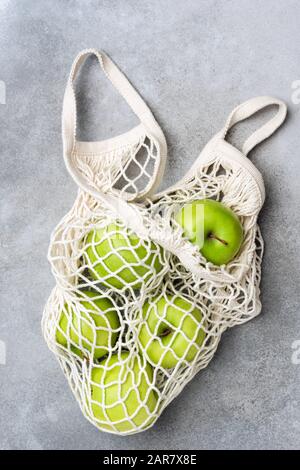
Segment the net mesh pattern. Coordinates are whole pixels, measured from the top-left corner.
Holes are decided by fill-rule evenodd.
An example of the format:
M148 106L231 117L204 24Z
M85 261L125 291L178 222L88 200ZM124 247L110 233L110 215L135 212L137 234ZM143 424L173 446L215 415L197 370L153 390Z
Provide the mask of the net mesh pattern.
M113 147L108 151L104 148L102 152L96 151L82 151L82 149L75 149L72 156L74 164L88 183L97 190L101 189L104 192L110 192L127 200L133 200L144 195L152 183L154 169L157 164L159 156L159 150L154 138L149 138L145 132L141 131L127 142L120 146Z
M164 409L182 390L195 374L208 365L215 352L223 332L228 328L248 321L260 312L259 288L263 243L257 223L257 217L262 203L255 180L243 167L234 166L216 153L205 165L200 165L177 185L142 204L134 205L148 235L142 238L131 231L121 217L86 192L79 190L75 203L53 232L48 255L56 283L45 308L42 325L46 342L57 358L85 417L101 430L122 435L137 433L151 427ZM207 198L221 201L238 215L244 230L244 240L239 253L228 265L219 267L207 262L198 249L183 237L182 230L174 221L174 213L185 204L194 200ZM112 155L97 155L76 161L86 178L96 186L114 193L113 186L124 171L130 159L126 150L111 169ZM134 188L137 181L128 178ZM107 169L100 167L100 160ZM135 154L131 147L129 154ZM119 163L124 169L120 171Z

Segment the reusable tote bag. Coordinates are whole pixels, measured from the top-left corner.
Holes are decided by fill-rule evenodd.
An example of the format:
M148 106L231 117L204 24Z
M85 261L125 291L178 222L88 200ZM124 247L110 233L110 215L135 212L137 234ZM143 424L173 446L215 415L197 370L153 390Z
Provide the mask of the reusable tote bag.
M253 147L271 135L285 119L286 107L282 101L268 97L254 98L237 107L230 115L223 129L206 146L193 166L181 181L161 193L155 194L163 175L167 151L165 138L150 110L120 71L104 53L91 49L80 53L73 64L65 93L63 111L63 141L66 166L79 187L74 205L52 233L48 256L56 283L44 310L42 326L47 344L58 360L84 415L99 429L116 434L133 434L151 427L162 412L199 370L207 366L214 354L222 333L229 327L248 321L260 312L259 287L263 242L257 223L257 218L265 197L263 177L246 156ZM81 64L89 54L95 54L105 74L128 103L140 120L140 124L126 134L101 142L81 142L76 139L76 99L73 84ZM211 200L234 212L242 227L243 240L239 251L231 261L220 266L206 260L198 246L189 241L175 216L183 207L199 200ZM277 114L246 141L241 152L226 141L228 129L269 105L277 105Z

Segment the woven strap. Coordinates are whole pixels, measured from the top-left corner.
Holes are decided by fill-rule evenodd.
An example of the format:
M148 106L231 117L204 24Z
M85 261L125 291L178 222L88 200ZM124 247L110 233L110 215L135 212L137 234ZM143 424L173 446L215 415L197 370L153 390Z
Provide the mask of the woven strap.
M105 53L92 49L88 49L79 53L73 63L67 84L64 97L62 118L63 136L64 143L68 150L73 147L76 137L76 97L74 89L74 82L77 74L81 66L89 55L95 55L103 71L106 76L117 90L123 97L144 126L149 130L151 134L159 140L159 144L165 146L165 140L161 130L151 111L144 101L133 87L125 76Z
M251 99L243 103L234 109L229 116L225 125L220 135L225 139L229 129L239 122L244 120L250 117L259 111L271 105L276 105L278 108L276 115L251 135L244 143L242 150L242 152L246 155L257 145L272 135L281 125L285 119L287 111L285 103L275 98L266 96L262 96Z
M139 217L133 207L124 200L96 189L90 185L77 169L73 159L72 154L76 141L76 123L77 119L76 106L76 97L74 87L74 82L77 74L81 66L89 55L95 55L104 73L114 86L124 98L141 122L146 131L156 142L159 149L159 160L155 170L151 186L147 192L147 196L156 190L162 179L164 172L167 150L165 138L158 124L149 108L124 75L117 67L107 55L94 49L88 49L79 53L73 63L67 84L64 96L62 118L62 128L64 152L64 157L67 169L80 188L89 193L95 198L104 202L112 208L116 214L121 214L126 220L129 219L131 223L129 224L133 229L133 224L137 230L140 225Z

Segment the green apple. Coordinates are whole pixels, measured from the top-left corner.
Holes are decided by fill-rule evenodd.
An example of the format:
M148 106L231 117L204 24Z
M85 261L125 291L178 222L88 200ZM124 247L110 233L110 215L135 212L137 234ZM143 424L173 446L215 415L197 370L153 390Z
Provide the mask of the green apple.
M181 296L175 295L169 295L165 297L157 297L152 299L144 304L142 309L143 313L143 320L139 329L138 340L142 350L144 352L150 363L161 366L164 369L174 368L178 362L183 360L192 362L204 341L206 334L201 323L203 317L201 312L193 306L191 302Z
M152 242L144 241L115 222L103 228L92 230L88 235L86 239L86 246L84 257L91 275L95 280L99 280L107 286L112 287L118 290L130 286L135 289L141 288L142 283L147 281L158 273L162 268L161 259L162 249Z
M176 216L176 220L183 229L184 235L193 243L199 246L201 253L207 260L218 266L229 263L237 254L241 246L243 239L243 228L239 219L233 211L221 203L211 199L205 199L192 202L183 206Z
M157 395L155 391L152 387L153 379L153 371L151 366L139 355L134 358L129 358L129 352L123 352L119 355L115 354L109 357L98 366L93 368L91 374L91 406L92 412L95 418L102 422L98 425L102 428L113 431L126 432L136 429L138 427L142 429L148 427L156 417L152 414L156 408L157 402Z
M80 314L66 304L60 316L59 323L59 327L56 332L56 339L59 344L67 348L68 346L68 337L70 338L71 350L76 354L82 357L84 354L81 349L82 348L91 353L93 352L93 358L97 359L107 354L111 348L115 345L118 335L118 329L120 325L118 314L114 307L112 302L107 298L100 298L98 293L87 291L82 291L82 295L91 299L90 301L79 298Z

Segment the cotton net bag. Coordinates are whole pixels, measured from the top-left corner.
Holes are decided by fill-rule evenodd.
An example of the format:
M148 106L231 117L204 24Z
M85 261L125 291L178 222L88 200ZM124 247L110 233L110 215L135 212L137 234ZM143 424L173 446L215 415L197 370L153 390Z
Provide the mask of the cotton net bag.
M164 135L148 107L116 66L104 53L85 49L74 61L66 89L63 108L63 133L64 157L67 168L79 187L74 205L52 233L48 255L56 283L45 307L42 323L43 334L51 351L55 354L83 413L90 422L103 431L123 435L140 432L152 426L165 408L181 391L197 372L207 366L213 356L223 332L229 327L248 321L260 312L259 288L263 243L256 220L265 198L263 177L246 156L254 146L271 135L285 119L286 107L280 100L267 97L254 98L237 107L230 115L224 128L206 146L193 166L181 181L161 193L155 194L162 179L167 152ZM139 118L140 124L126 134L100 142L81 142L76 139L76 97L73 83L82 63L89 54L94 54L105 74ZM215 266L202 256L200 250L185 237L182 229L176 221L176 214L184 205L200 199L212 199L221 202L237 215L243 226L243 243L236 257L227 265ZM225 140L228 129L271 104L278 107L277 115L245 141L242 153Z

